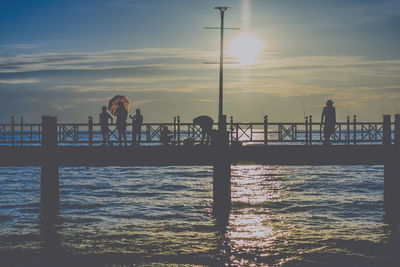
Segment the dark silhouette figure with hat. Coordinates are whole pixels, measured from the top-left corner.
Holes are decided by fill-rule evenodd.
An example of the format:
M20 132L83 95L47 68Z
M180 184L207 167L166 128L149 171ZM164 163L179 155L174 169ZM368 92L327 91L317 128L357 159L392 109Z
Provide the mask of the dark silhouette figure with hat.
M323 109L323 111L321 117L321 122L324 126L324 142L322 142L326 145L330 144L330 136L335 133L336 115L335 107L333 107L333 101L329 99L326 103L326 105Z
M126 133L127 121L126 123L127 115L127 111L124 107L124 104L121 102L119 102L115 114L117 118L116 123L116 127L118 131L118 140L121 147L122 145L122 138L124 139L125 147L127 144L126 135L125 131Z

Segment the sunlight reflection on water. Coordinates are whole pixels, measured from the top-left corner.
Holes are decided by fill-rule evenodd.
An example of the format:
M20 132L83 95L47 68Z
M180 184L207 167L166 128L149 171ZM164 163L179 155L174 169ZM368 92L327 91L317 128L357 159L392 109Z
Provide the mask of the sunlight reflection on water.
M279 202L281 197L280 191L282 186L279 180L270 179L271 176L280 176L281 168L273 168L269 166L236 166L232 168L232 204L233 208L229 220L226 237L230 242L230 250L233 255L231 258L232 263L249 265L249 261L242 259L239 262L236 254L251 253L255 251L268 251L273 246L276 239L289 234L274 228L274 225L269 214L269 209L263 207L263 203L274 202ZM262 253L262 257L268 256L270 253Z

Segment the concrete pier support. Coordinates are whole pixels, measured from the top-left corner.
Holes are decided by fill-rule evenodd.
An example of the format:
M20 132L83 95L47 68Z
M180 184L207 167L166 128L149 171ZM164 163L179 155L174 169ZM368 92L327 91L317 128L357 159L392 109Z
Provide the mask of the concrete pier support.
M44 155L43 161L41 167L41 215L46 219L52 220L56 218L58 214L59 208L59 181L58 164L55 157L55 151L57 147L57 117L43 116L42 119L42 147Z
M400 221L400 158L394 158L390 159L386 159L384 166L384 197L385 217L390 220Z
M226 116L220 116L218 124L218 132L215 134L213 142L214 151L216 160L213 167L213 210L215 215L220 218L225 218L229 213L231 206L231 163L228 152L229 146L229 134L226 130Z
M231 163L227 160L222 160L215 163L213 167L213 206L215 214L224 214L229 213L231 206Z
M398 142L392 142L392 133L391 120L390 115L384 115L383 126L383 137L385 150L384 169L384 196L385 218L390 221L400 221L400 149ZM395 118L395 136L397 136L400 129L400 116L396 115Z

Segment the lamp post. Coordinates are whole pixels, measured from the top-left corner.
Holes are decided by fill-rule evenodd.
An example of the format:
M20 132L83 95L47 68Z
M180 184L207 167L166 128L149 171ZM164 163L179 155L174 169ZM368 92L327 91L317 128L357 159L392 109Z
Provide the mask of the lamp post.
M223 47L224 21L224 13L231 7L216 7L214 8L220 11L221 20L220 33L220 63L219 61L220 66L219 85L219 111L218 115L219 121L223 113Z
M223 63L224 65L223 56L223 45L224 29L233 30L238 30L241 28L224 28L224 15L227 10L231 8L229 7L215 7L214 9L218 10L220 11L221 19L221 23L220 27L205 27L205 29L219 29L220 31L220 59L219 66L220 64L219 86L219 99L218 120L218 127L219 131L226 131L226 116L223 115Z

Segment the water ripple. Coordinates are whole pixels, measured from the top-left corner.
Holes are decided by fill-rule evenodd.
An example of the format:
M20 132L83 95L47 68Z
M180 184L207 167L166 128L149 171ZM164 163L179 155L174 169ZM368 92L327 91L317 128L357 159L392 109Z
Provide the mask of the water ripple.
M40 218L40 168L0 168L0 260L6 263L32 266L51 265L124 265L136 264L150 266L185 264L246 266L255 265L367 265L394 266L400 264L400 226L384 223L383 200L383 168L379 166L300 166L232 166L232 208L227 223L212 216L212 167L158 167L60 168L60 212L58 222L54 225L44 225Z

